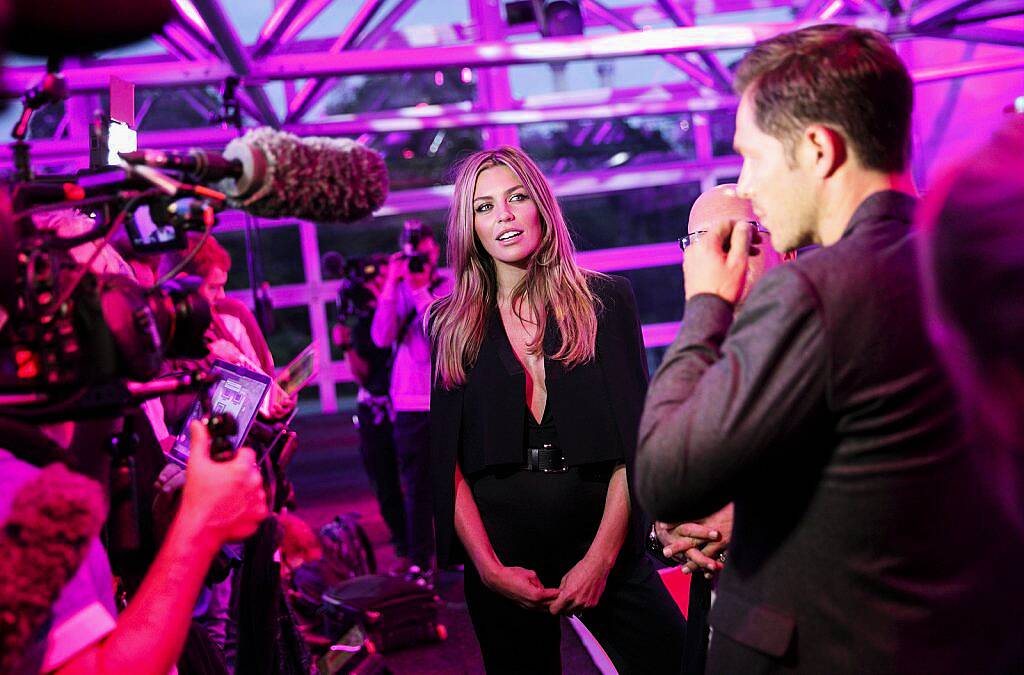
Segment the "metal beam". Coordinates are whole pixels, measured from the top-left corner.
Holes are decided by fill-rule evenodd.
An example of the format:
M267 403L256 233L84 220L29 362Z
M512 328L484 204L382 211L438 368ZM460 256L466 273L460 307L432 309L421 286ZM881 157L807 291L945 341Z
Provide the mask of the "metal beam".
M1024 0L991 0L966 9L957 15L957 24L962 25L969 23L1004 18L1024 13Z
M658 29L610 35L558 38L521 42L494 41L429 48L411 48L348 52L341 54L285 54L269 56L257 66L254 75L269 80L379 73L391 73L459 67L483 67L562 62L691 52L706 49L726 49L748 47L760 41L796 27L787 22L722 25Z
M471 102L450 105L414 107L385 112L334 116L316 123L285 125L283 129L298 135L353 136L365 133L379 133L488 126L511 126L543 122L675 114L735 109L736 97L696 96L687 85L573 92L569 97L541 96L516 102L514 107L497 111L473 110ZM232 129L204 128L139 133L139 147L154 149L179 149L193 147L223 147L236 135ZM87 151L87 143L81 140L77 142L66 141L37 141L32 144L33 157L40 159L74 155ZM0 160L9 158L9 149L0 145Z
M909 25L910 29L922 29L942 24L954 20L957 14L973 5L979 4L977 0L933 0L914 10L911 14Z
M236 75L242 78L244 88L252 99L264 123L276 128L280 123L267 94L260 86L247 81L253 67L251 60L234 27L223 10L218 0L196 0L196 7L214 37L216 42Z
M919 35L975 43L983 43L1016 47L1024 47L1024 30L1016 30L983 25L975 26L956 26L921 32Z
M378 46L391 35L397 23L418 0L400 0L397 4L381 19L375 27L358 40L355 49L372 49ZM289 113L286 117L286 122L291 121L296 122L318 103L332 88L333 80L323 85L319 91L311 95L305 103L305 110L297 111L295 115ZM291 110L296 103L296 94L289 98L289 109Z
M409 111L418 116L395 116L391 114L376 116L357 115L346 120L328 119L305 125L287 125L287 129L298 135L350 136L365 133L374 133L499 126L515 126L528 124L574 120L606 119L635 116L674 115L697 111L733 110L738 103L735 97L717 97L676 98L662 101L625 100L594 105L576 105L543 109L469 110L452 110L457 106L424 106L429 110L415 109Z
M980 59L969 62L919 69L914 70L911 74L915 84L922 84L971 76L987 75L1016 70L1024 69L1024 56L1016 56Z
M247 81L255 82L378 73L392 73L468 66L472 68L615 58L750 47L757 42L796 28L798 23L777 23L729 24L666 28L626 33L517 42L494 41L426 48L410 48L311 54L307 53L273 54L253 65ZM65 71L65 79L70 92L105 90L112 74L133 82L139 87L181 86L219 83L233 71L223 63L203 61L180 65L178 72L167 68L168 59L132 64L119 63L116 67L103 65ZM44 72L40 67L6 69L7 91L23 91L36 82ZM885 30L887 22L881 18L857 17L856 24ZM910 38L910 33L893 36L898 39Z
M720 88L714 77L688 61L682 56L671 54L666 54L662 57L667 63L680 70L691 80L701 86L709 88ZM597 0L584 0L584 4L589 13L596 15L609 24L621 31L632 32L640 32L640 27L628 20L621 17L612 10L606 7Z
M484 114L497 110L505 110L514 106L509 72L509 68L488 68L475 71L477 83L476 99L473 103L473 109ZM478 40L486 42L506 40L505 24L501 15L500 5L490 0L469 0L469 10L472 21L477 28ZM484 148L490 149L505 146L519 146L518 128L510 125L485 125L480 134Z
M286 0L276 7L260 31L256 44L252 50L252 58L259 58L272 52L281 42L287 42L290 38L285 36L295 36L319 15L333 0L317 0L312 3L308 0Z
M383 4L385 0L365 0L361 6L334 43L328 50L328 54L335 55L350 49ZM319 98L319 94L324 90L327 83L324 79L309 80L295 95L291 101L285 118L285 122L292 122L302 117Z
M716 81L719 89L727 92L732 91L732 74L722 63L716 55L710 52L702 51L697 54L704 62L710 74ZM676 0L659 0L659 5L676 26L683 27L697 25L694 17Z

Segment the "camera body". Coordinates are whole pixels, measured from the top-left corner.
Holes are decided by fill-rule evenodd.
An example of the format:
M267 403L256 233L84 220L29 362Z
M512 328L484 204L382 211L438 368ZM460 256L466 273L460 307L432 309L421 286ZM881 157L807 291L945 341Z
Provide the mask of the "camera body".
M418 220L406 220L399 241L400 249L403 255L408 260L409 272L420 273L425 270L429 261L427 255L418 251L418 246L423 239L431 237L429 227Z
M371 316L376 306L376 295L367 287L367 283L380 276L387 263L387 256L379 253L345 261L342 268L338 299L338 321L353 326L361 320Z
M101 208L95 221L72 210L70 202L65 209L55 209L37 224L31 203L18 215L5 208L0 217L0 413L47 422L118 414L117 399L128 400L127 382L147 382L157 375L165 358L198 358L206 355L204 336L210 322L210 307L198 294L199 279L175 279L153 288L143 288L124 268L100 273L86 269L79 257L109 247L106 236L112 228Z

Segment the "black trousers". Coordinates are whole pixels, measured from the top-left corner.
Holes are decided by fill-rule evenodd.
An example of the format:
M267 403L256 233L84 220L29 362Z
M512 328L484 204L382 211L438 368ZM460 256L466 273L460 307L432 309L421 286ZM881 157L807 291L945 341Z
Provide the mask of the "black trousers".
M520 471L493 473L469 480L488 535L502 564L535 570L546 587L557 588L563 576L583 557L592 542L603 513L611 467L577 467L562 475ZM675 674L681 672L685 629L684 618L649 561L640 554L624 553L610 576L599 604L579 617L605 650L620 674ZM466 601L488 673L561 673L559 618L536 610L527 610L484 586L472 564L466 564L465 580Z
M432 567L435 548L433 517L432 481L429 462L430 448L429 412L397 412L394 423L394 437L404 502L407 530L407 553L413 564L425 569Z
M359 403L357 410L361 458L378 502L381 514L389 530L398 555L403 557L407 555L407 533L405 508L398 469L397 456L393 434L393 427L387 410L382 407L377 408L365 403Z

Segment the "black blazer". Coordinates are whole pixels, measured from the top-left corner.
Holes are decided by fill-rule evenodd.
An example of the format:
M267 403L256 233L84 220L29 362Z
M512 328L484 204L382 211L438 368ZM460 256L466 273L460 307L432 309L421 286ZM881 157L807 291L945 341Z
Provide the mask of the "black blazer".
M912 220L915 200L896 191L873 194L858 208L840 241L767 272L733 323L731 307L715 295L699 295L687 302L684 324L652 382L642 425L637 462L638 497L657 518L669 521L702 517L731 500L735 502L733 540L709 620L716 631L708 658L708 673L1003 673L1000 661L1019 640L1024 563L1016 502L999 488L999 464L990 449L968 447L960 430L952 390L927 337L922 315ZM1020 472L1020 461L1002 466Z
M622 277L593 277L591 286L603 304L599 313L595 360L568 371L561 363L545 358L547 405L552 406L562 452L571 466L619 459L627 464L627 478L631 481L637 431L648 379L647 363L634 294L628 280ZM454 474L457 458L465 476L491 467L523 464L526 404L525 374L509 343L497 311L492 313L476 365L468 371L466 385L448 391L435 383L431 395L432 464L438 563L443 565L465 559L454 531ZM555 353L561 340L554 318L549 318L543 346L546 354ZM634 531L622 550L636 551L643 525L636 517Z

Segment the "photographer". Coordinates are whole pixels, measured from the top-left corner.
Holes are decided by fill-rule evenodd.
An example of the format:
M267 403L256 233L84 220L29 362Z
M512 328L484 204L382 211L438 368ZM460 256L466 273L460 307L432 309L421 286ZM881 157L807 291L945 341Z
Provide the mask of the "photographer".
M398 558L403 559L408 555L406 520L393 435L391 402L388 393L390 382L392 349L376 347L371 338L371 326L388 267L388 258L382 254L352 261L339 271L343 277L339 295L338 322L333 326L332 338L343 352L358 386L356 422L360 440L360 455L378 501L381 514L389 530ZM401 563L400 567L407 568L409 564Z
M85 544L82 563L70 566L75 575L63 586L43 621L24 620L26 605L40 609L37 597L46 590L23 584L22 593L14 593L24 575L39 575L39 550L17 545L37 532L52 534L50 546L67 545L59 553L66 562L77 559L63 523L45 522L45 510L35 521L29 517L35 504L47 498L81 498L78 515L96 506L93 518L102 523L102 492L98 485L52 465L41 471L6 450L0 450L0 469L5 479L0 485L0 520L4 521L3 615L16 617L18 633L9 629L15 620L4 625L4 672L108 673L167 674L178 660L188 633L194 605L209 565L222 544L250 536L267 514L266 499L251 449L243 449L230 461L216 464L209 456L210 439L206 427L196 421L191 427L192 448L181 507L158 554L137 593L120 616L115 616L111 574L107 558L94 531ZM43 429L69 438L70 423ZM66 485L76 485L77 492L67 495ZM17 654L20 662L7 661Z
M371 328L372 341L380 348L393 347L395 353L390 386L391 401L395 411L394 435L403 492L408 533L408 554L415 569L410 568L411 573L421 575L427 584L431 583L434 550L431 481L429 462L430 359L430 346L424 328L424 315L433 300L449 292L450 280L439 273L437 266L440 249L430 228L419 221L406 221L400 240L402 251L392 255Z

